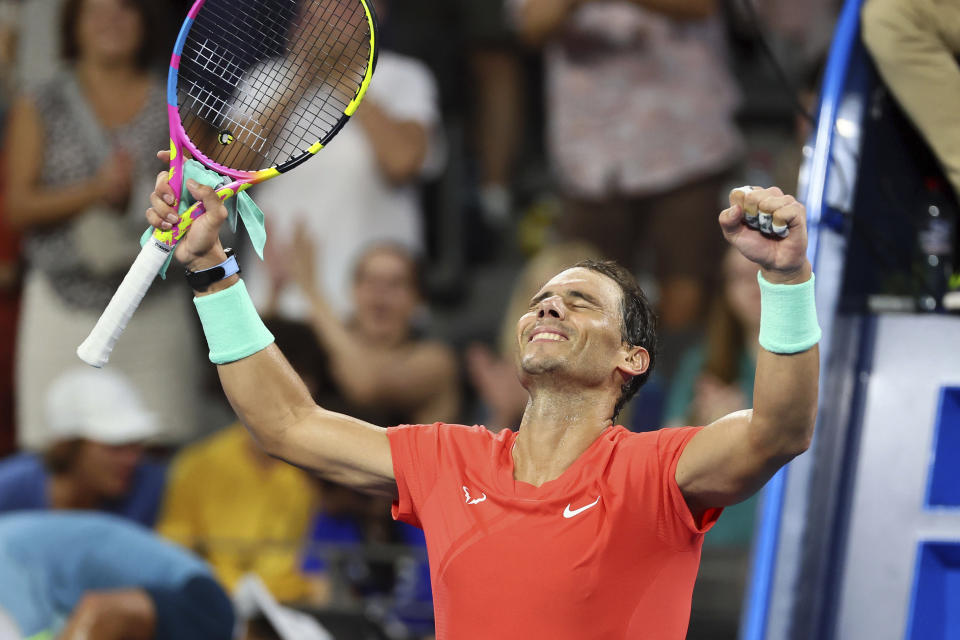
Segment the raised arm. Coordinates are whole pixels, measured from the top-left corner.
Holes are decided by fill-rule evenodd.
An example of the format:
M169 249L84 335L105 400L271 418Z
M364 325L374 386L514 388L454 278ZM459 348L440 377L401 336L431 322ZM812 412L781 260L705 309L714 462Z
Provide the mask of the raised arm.
M791 196L785 196L777 187L744 193L739 191L731 192L731 206L720 214L720 223L727 240L758 266L765 283L762 301L761 348L758 356L752 409L729 414L704 428L687 445L677 465L676 479L692 511L697 515L710 508L727 506L742 501L757 491L784 464L807 449L811 440L816 416L819 372L818 329L812 307L812 268L805 255L807 242L804 207ZM768 237L742 224L744 214L755 215L758 211L773 213L773 225L787 224L790 236L782 239Z
M252 354L218 366L218 372L225 392L233 408L257 441L269 454L314 472L334 482L370 493L393 496L396 492L390 448L385 429L317 406L304 385L275 345L270 344ZM189 232L178 244L175 254L178 260L194 271L212 267L226 259L218 237L219 229L226 217L226 210L211 188L188 181L187 188L194 197L202 200L207 212L193 223ZM172 192L166 182L166 173L161 173L146 217L154 227L169 229L174 218ZM240 285L238 276L231 276L196 294L199 299L218 294L227 295L227 289ZM161 152L160 159L168 160L167 152ZM231 325L239 324L230 319Z

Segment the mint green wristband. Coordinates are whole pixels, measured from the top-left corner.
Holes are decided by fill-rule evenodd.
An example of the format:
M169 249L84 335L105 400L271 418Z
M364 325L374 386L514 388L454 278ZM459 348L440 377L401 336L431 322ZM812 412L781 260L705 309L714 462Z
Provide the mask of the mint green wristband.
M761 313L759 337L760 346L770 352L780 354L790 354L806 351L819 342L822 334L817 319L814 294L815 280L814 276L804 283L792 285L768 283L758 271L758 280L761 291Z
M194 302L199 314L209 348L209 359L216 364L226 364L249 356L265 348L274 341L274 337L265 326L257 313L242 279L232 286L212 294L195 298Z

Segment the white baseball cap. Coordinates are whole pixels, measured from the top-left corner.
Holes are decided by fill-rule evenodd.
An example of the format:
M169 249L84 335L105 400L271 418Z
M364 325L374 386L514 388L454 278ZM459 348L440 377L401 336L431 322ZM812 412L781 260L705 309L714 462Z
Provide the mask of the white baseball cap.
M51 384L46 397L47 424L51 443L76 437L112 445L118 445L144 441L158 435L160 431L159 421L154 413L147 411L136 388L125 378L112 370L77 367L63 374Z

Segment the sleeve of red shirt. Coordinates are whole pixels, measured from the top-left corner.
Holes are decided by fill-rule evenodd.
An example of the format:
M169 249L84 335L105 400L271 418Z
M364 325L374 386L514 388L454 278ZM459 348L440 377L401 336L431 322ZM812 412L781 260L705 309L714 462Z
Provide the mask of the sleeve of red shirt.
M661 525L663 533L671 540L687 540L698 537L710 529L721 514L722 508L708 509L698 523L693 515L676 480L676 471L678 463L684 449L690 441L703 427L663 428L657 432L657 451L661 492L661 504L665 505Z
M392 515L394 519L422 528L418 510L428 495L430 489L435 485L438 474L440 454L440 422L430 425L405 425L387 428L387 433L391 449L392 460L398 491L398 497L392 504Z

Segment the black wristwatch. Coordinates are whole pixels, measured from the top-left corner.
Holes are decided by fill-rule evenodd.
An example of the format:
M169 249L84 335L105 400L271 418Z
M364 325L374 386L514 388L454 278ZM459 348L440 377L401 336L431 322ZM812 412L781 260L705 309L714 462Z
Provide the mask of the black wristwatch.
M225 248L224 251L227 258L224 262L204 270L196 271L185 270L185 276L187 281L195 291L206 291L210 285L224 279L241 271L232 248Z

